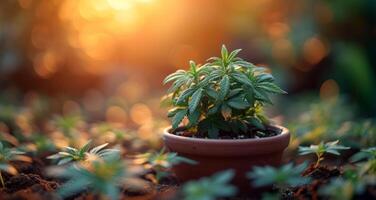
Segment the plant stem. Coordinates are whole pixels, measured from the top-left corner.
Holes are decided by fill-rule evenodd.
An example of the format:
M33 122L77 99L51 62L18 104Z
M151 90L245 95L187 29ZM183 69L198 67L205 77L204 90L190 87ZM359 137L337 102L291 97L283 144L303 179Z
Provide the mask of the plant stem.
M2 186L2 188L5 188L5 185L1 171L0 169L0 179Z

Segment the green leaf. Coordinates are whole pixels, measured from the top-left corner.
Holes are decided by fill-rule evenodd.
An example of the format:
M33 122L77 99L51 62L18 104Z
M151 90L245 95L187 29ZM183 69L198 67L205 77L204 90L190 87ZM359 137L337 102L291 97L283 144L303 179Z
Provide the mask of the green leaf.
M250 106L246 100L244 98L236 97L237 98L233 98L227 101L227 103L230 107L241 110L241 109L245 109L249 107Z
M242 49L237 49L233 51L232 51L229 56L228 59L230 61L232 61L241 50Z
M188 99L193 93L195 90L190 88L191 89L184 90L179 97L176 103L178 105L182 104L182 103Z
M189 110L190 112L194 112L198 106L200 102L202 96L203 90L204 89L200 88L194 92L192 96L191 101L189 103Z
M239 72L235 72L237 73L232 73L231 76L233 78L238 82L242 84L248 85L252 87L253 85L251 81L246 75Z
M221 55L223 60L227 60L228 56L228 51L225 45L222 45L221 51Z
M172 119L172 125L173 129L179 128L178 127L179 125L182 121L187 113L187 110L183 109L184 110L179 110Z
M264 73L266 74L261 74L258 76L257 77L257 81L260 82L272 82L274 81L274 77L270 74L268 74Z
M268 92L278 94L287 94L287 92L286 92L280 88L275 84L270 82L264 82L262 83L257 85L256 87L260 88Z
M228 75L224 75L220 83L220 96L221 100L225 100L224 99L228 93L230 88L230 81Z
M188 118L191 125L197 125L198 121L200 117L200 112L197 108L193 113L189 113Z
M254 118L251 118L247 120L249 123L251 125L262 130L265 130L265 126L263 125L261 121L256 118L252 117Z

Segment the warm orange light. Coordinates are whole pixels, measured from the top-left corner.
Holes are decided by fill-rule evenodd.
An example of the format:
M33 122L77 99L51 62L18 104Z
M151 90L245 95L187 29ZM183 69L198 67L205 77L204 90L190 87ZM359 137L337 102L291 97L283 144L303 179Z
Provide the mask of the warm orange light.
M152 119L152 115L151 111L147 105L141 103L133 105L130 111L131 118L133 122L139 125L141 125L149 123Z
M330 99L334 99L334 100L338 98L339 94L339 87L336 81L332 79L328 79L330 80L326 80L321 86L320 91L320 98L324 100Z
M121 107L117 106L112 106L108 108L106 114L106 118L108 122L117 123L125 123L127 119L127 115L125 111Z
M303 51L304 57L306 61L312 65L316 64L319 62L327 55L328 51L326 47L322 41L318 38L317 37L313 37L304 42Z

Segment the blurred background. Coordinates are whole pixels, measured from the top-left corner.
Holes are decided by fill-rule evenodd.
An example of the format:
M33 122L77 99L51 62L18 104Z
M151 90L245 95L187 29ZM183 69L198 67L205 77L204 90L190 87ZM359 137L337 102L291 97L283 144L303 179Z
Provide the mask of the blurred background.
M5 118L19 108L14 105L21 105L34 111L33 116L49 116L36 113L53 112L63 114L85 110L84 114L93 121L100 120L119 122L131 127L138 127L139 132L152 131L154 127L142 127L161 119L166 125L165 108L160 108L159 102L166 89L161 82L166 75L180 68L187 69L189 59L203 64L208 57L220 55L220 47L223 43L231 50L241 48L240 56L249 61L270 68L279 83L290 94L279 98L270 113L276 120L293 128L298 125L306 132L321 126L328 127L318 132L327 132L333 124L337 131L345 122L352 121L367 123L376 117L376 5L376 0L263 0L253 1L245 0L229 1L207 0L194 1L188 0L2 0L0 4L0 112Z

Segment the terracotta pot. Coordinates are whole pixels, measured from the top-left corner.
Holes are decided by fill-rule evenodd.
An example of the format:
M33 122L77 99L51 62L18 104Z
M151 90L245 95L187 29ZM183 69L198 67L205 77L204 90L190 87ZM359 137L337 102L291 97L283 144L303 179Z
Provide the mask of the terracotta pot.
M290 136L288 129L279 126L275 126L282 129L282 133L276 136L256 139L202 139L179 136L169 133L169 129L166 129L163 136L164 142L167 149L172 152L176 152L180 155L196 161L199 163L193 166L188 164L180 164L173 167L173 170L181 182L197 179L214 174L216 172L228 169L233 169L237 172L233 182L242 191L247 190L251 190L250 181L246 176L246 173L250 171L254 166L264 166L266 165L277 166L281 164L282 154L289 144Z

